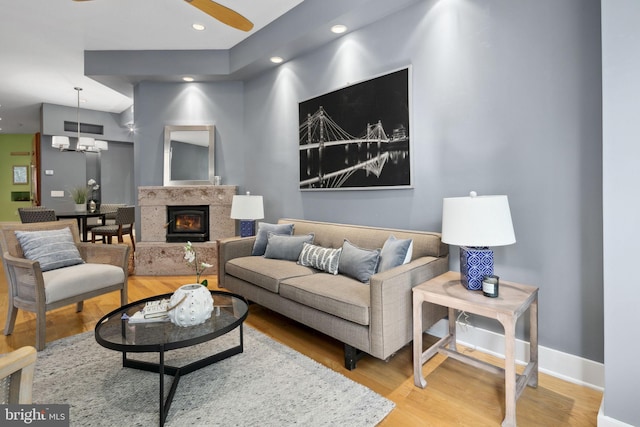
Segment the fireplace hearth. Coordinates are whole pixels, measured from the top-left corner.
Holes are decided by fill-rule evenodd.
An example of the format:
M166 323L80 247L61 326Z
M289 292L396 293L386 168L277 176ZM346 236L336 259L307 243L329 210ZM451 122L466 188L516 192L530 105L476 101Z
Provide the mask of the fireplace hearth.
M209 205L189 205L187 206L167 206L166 242L170 243L191 241L192 242L205 242L209 241Z

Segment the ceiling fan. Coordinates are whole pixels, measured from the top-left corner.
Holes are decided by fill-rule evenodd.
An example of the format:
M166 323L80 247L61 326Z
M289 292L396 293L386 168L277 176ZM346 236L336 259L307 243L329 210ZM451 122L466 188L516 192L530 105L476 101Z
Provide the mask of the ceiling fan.
M237 29L247 32L253 28L253 23L239 13L216 2L211 0L183 0L185 1L198 9L223 23ZM92 1L90 0L72 0L77 2L84 1Z

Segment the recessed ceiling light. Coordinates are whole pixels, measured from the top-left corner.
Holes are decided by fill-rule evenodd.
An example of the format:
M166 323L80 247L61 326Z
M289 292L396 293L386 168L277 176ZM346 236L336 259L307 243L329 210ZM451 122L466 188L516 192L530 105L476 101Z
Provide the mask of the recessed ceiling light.
M341 24L338 24L331 27L331 31L336 34L341 34L347 31L347 27L346 26Z
M88 101L85 99L80 99L81 104L82 103L86 103Z
M201 24L195 23L191 25L194 30L201 31L205 30L205 26Z
M192 77L186 76L182 78L184 80L182 81L189 82L193 82L194 80L194 78Z
M283 62L285 60L281 57L277 56L274 56L270 58L270 62L278 64Z

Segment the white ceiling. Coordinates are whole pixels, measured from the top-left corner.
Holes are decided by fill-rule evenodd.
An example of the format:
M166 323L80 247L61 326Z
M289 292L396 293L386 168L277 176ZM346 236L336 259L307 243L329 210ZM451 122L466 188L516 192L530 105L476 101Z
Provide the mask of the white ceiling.
M229 49L261 29L304 0L219 0L220 3L237 11L255 24L253 30L247 33L228 27L182 0L98 0L79 2L68 0L5 0L0 9L0 133L34 133L39 131L39 110L42 103L70 106L77 106L76 86L83 87L81 108L120 113L133 103L130 98L84 75L84 50L202 50ZM195 22L206 26L205 31L196 31L191 27Z

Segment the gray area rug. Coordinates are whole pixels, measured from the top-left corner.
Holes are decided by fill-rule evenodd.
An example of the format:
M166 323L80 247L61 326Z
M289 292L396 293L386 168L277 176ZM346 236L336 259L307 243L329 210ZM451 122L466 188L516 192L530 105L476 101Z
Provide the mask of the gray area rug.
M375 426L395 407L394 403L357 383L245 325L244 330L244 352L182 377L179 384L165 426ZM158 374L122 367L122 353L103 348L95 341L93 331L49 343L44 351L38 353L34 383L33 402L41 404L70 404L71 426L157 426L159 421ZM240 338L237 330L213 341L189 348L170 351L166 355L166 365L181 366L188 362L237 344ZM158 353L128 353L132 358L158 362ZM165 393L173 377L166 376Z

